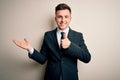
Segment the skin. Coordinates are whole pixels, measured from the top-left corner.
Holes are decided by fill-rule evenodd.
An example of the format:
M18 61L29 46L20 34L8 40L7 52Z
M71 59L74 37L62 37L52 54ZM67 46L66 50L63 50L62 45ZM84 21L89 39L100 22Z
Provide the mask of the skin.
M58 10L56 13L55 20L57 24L59 29L63 31L64 30L67 28L68 28L69 24L71 20L71 12L70 14L69 10L65 9L66 10ZM24 42L19 41L17 40L13 40L13 43L17 45L19 47L28 51L29 52L32 48L32 47L29 41L28 41L25 37ZM71 43L69 39L67 37L65 33L64 35L64 39L61 40L61 45L63 49L65 49L69 48L69 47Z
M68 27L71 20L71 12L70 14L69 10L65 9L66 10L58 10L56 13L55 20L60 30L63 30L67 28Z

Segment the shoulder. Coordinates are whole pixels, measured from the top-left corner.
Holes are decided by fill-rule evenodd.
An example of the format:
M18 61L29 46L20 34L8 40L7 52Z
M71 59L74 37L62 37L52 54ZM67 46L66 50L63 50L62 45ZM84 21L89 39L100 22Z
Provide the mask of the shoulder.
M82 33L74 30L70 29L68 34L68 38L73 42L79 45L80 44L84 41Z
M45 32L44 37L45 38L49 39L50 37L50 39L54 37L55 37L56 33L56 29L55 29Z
M84 34L81 32L79 32L72 29L71 28L69 32L71 32L69 33L75 36L82 36Z

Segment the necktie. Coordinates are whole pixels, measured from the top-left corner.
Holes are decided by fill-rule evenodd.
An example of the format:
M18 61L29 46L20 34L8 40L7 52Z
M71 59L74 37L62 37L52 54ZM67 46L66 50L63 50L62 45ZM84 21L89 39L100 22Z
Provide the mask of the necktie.
M64 32L61 32L61 40L64 39ZM62 72L61 70L60 79L60 80L64 80L62 78ZM61 45L60 43L61 51L63 51L63 49ZM61 54L62 56L62 53Z
M64 39L64 32L61 32L61 40ZM64 80L62 78L62 73L61 71L60 80ZM62 51L63 49L61 45L60 43L61 49ZM61 55L62 55L62 54L61 53Z
M64 39L64 32L61 32L61 40ZM62 45L60 43L61 50L63 50Z
M61 32L61 39L64 39L64 32Z

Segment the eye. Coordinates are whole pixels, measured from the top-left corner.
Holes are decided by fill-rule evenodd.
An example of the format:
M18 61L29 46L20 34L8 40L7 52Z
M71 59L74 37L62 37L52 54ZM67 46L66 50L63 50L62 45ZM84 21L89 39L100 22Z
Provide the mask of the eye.
M61 18L63 16L57 16L57 18Z
M69 18L70 17L66 15L65 18Z

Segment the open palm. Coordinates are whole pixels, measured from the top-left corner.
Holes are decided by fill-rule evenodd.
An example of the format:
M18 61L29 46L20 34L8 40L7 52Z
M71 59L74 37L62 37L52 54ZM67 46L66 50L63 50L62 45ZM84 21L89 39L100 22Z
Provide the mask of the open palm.
M17 40L13 40L13 44L14 43L18 46L24 49L29 51L32 47L31 46L30 42L26 39L23 40L26 42L22 42Z

